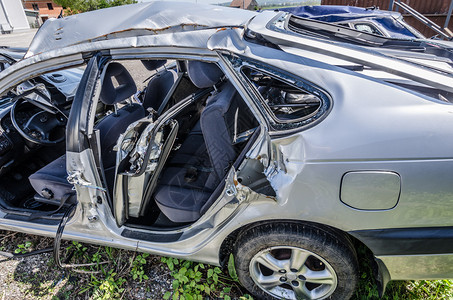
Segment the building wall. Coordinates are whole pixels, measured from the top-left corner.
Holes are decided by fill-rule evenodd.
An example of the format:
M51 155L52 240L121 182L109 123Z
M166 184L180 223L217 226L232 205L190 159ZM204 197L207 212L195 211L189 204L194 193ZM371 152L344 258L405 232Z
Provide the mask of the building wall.
M245 9L249 10L253 10L257 9L259 5L258 4L256 0L234 0L230 3L229 7L239 8L243 9L245 4Z
M451 0L400 0L407 4L433 21L440 26L443 27L445 22ZM383 10L388 10L390 2L390 0L321 0L321 5L346 5L364 7L376 6ZM399 9L399 10L403 15L405 21L427 37L430 37L436 34L435 32L420 22L410 15ZM449 30L453 30L453 18L448 26ZM396 6L394 6L394 10L396 10ZM396 3L399 0L395 0Z
M38 28L42 25L42 21L39 15L39 11L37 11L25 9L25 14L29 24L30 28Z
M52 1L39 1L41 0L35 1L25 0L24 3L24 8L27 9L32 10L36 10L38 7L41 18L43 18L43 21L48 18L57 18L63 8L59 5L55 3ZM53 9L49 9L49 5L47 4L50 4Z
M27 20L22 5L21 0L0 0L0 24L9 24L14 30L18 30L29 29L28 21Z

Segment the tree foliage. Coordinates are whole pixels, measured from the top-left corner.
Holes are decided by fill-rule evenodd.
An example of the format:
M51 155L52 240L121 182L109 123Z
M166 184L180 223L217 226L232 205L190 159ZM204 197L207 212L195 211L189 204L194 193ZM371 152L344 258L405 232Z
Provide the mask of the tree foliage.
M116 6L121 6L121 5L137 3L137 0L53 0L58 4L62 6L65 10L65 15L70 15L83 12L95 10L105 8Z

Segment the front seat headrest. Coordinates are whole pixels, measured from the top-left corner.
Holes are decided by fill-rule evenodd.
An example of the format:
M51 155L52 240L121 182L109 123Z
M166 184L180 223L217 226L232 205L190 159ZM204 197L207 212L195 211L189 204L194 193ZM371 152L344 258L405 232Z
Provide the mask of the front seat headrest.
M144 65L147 70L152 71L157 69L165 65L167 61L168 60L141 60L142 64Z
M121 64L116 62L111 62L107 67L104 78L100 95L100 99L104 104L111 105L119 103L125 100L136 93L137 89L134 81L132 77L125 67ZM118 87L114 87L112 79L114 76L118 83Z
M189 61L187 65L187 69L189 77L195 86L199 88L205 88L210 87L216 84L220 80L223 75L223 73L216 64L212 63L208 63L199 61Z

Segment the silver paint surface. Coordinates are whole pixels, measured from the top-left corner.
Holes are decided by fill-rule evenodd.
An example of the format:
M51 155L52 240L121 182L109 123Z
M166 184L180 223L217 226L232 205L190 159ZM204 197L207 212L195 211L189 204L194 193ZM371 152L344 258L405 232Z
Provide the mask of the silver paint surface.
M197 59L217 62L260 121L261 133L241 166L262 164L263 174L276 193L276 197L259 194L246 185L237 184L235 179L241 171L231 169L223 192L205 214L191 226L179 230L153 233L163 234L183 233L177 242L164 243L140 241L123 237L124 226L118 227L102 191L82 186L76 186L79 203L75 214L66 227L63 238L218 264L221 244L232 232L254 222L274 220L295 220L321 223L344 231L391 228L453 226L453 105L382 81L380 77L339 68L330 59L339 59L348 63L369 62L388 76L395 75L450 91L453 86L451 74L440 73L411 62L396 60L362 47L348 47L285 34L268 28L269 21L279 14L270 12L260 14L234 9L184 4L184 10L169 4L155 2L124 7L124 13L115 8L104 14L97 12L46 22L33 42L26 58L0 73L0 93L28 78L65 67L83 64L82 53L108 49L114 59L166 58ZM254 60L308 81L328 94L334 104L322 120L314 126L290 131L269 129L268 119L259 97L222 54L245 56L245 61ZM340 188L343 175L351 171L394 172L401 177L401 189L397 207L383 211L355 209L340 202ZM390 272L392 279L453 278L452 253L441 255L380 257ZM88 182L101 186L92 152L88 149L81 153L67 152L67 172L80 172ZM57 227L1 218L5 213L0 213L0 228L48 236L54 236ZM267 37L285 51L259 45L246 40L244 26ZM423 266L418 270L403 268L405 264ZM125 21L113 24L105 20L114 17ZM93 17L97 19L98 28L92 24ZM220 31L219 27L238 27ZM369 207L369 198L362 206ZM97 215L97 222L88 220ZM450 47L448 42L436 42Z
M401 189L401 179L398 174L393 172L379 171L353 171L344 174L342 178L340 190L340 198L343 203L354 208L364 210L384 210L394 208L398 202Z

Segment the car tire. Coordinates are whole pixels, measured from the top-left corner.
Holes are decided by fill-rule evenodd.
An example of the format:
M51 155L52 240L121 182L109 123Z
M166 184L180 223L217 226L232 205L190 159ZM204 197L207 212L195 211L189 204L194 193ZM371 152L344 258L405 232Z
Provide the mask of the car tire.
M306 225L285 222L264 224L250 228L239 234L234 250L235 265L239 281L252 295L258 299L349 299L354 292L358 279L358 266L356 253L350 239L335 230L315 225Z

